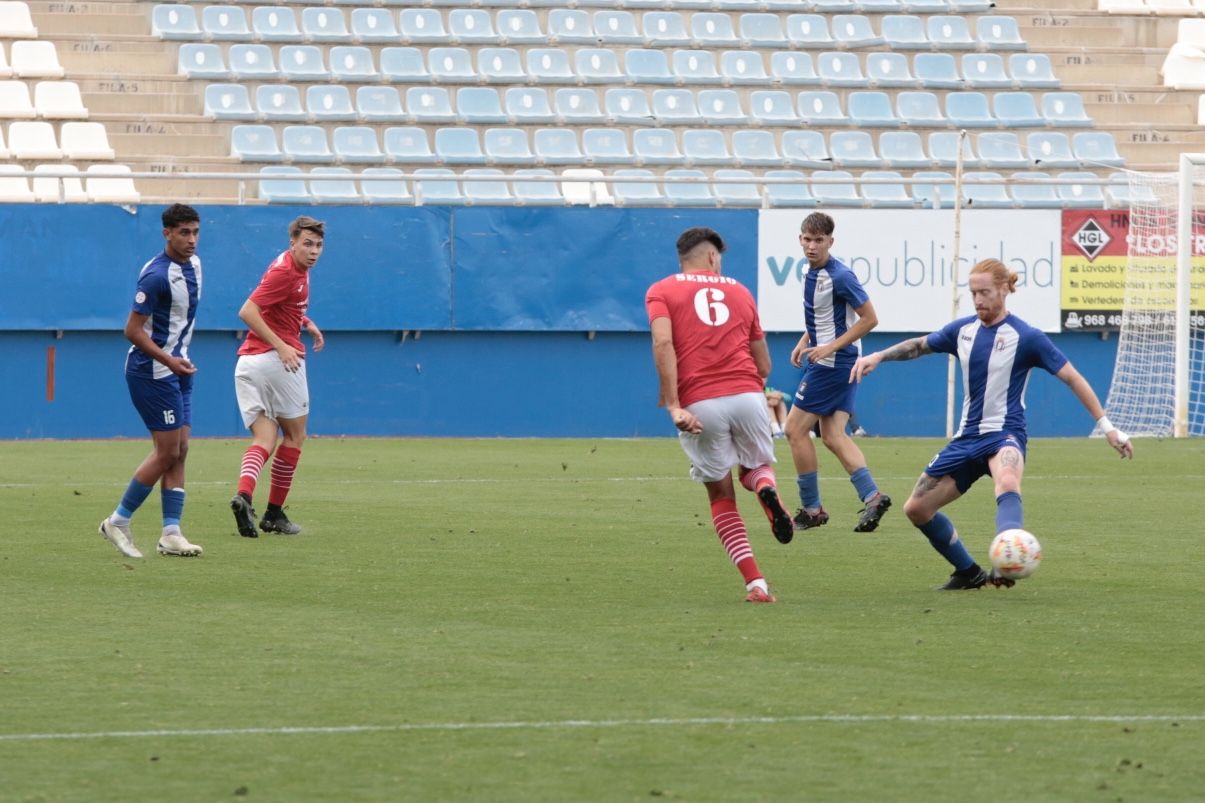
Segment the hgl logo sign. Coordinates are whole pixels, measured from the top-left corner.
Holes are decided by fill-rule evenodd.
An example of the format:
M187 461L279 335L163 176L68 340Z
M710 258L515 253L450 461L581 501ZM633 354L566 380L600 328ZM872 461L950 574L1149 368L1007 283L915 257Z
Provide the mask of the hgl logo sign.
M1107 232L1093 219L1089 218L1084 223L1072 237L1072 240L1089 261L1093 260L1111 240Z

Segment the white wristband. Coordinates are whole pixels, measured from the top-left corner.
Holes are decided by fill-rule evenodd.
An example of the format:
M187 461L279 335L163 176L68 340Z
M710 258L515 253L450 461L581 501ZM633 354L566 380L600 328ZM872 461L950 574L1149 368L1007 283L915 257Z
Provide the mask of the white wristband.
M1116 428L1106 416L1102 415L1096 422L1096 426L1101 430L1102 434L1106 435L1115 430Z
M1118 440L1119 445L1125 445L1130 439L1127 433L1119 429L1116 429Z

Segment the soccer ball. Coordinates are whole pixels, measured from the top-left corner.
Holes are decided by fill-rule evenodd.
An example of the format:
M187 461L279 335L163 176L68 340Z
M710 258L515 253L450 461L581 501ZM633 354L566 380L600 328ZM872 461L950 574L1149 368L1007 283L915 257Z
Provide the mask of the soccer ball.
M1028 577L1038 568L1042 557L1041 545L1031 532L1020 529L1011 529L1000 532L991 542L989 555L992 566L1003 577L1016 580Z

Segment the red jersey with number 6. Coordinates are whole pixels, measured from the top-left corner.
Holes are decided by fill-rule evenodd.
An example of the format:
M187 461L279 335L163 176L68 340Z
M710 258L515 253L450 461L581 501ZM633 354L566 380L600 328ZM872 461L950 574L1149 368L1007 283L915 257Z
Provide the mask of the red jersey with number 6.
M672 327L673 343L677 358L679 403L683 406L702 400L751 392L763 392L764 385L749 347L750 342L764 340L755 302L749 290L734 279L710 273L677 273L652 284L646 295L646 307L650 323L659 317L669 317Z
M300 335L309 301L309 272L298 269L295 265L290 252L285 250L272 262L249 299L257 305L265 322L274 333L303 356L305 352ZM241 355L252 355L272 351L273 347L253 331L249 331L237 353Z

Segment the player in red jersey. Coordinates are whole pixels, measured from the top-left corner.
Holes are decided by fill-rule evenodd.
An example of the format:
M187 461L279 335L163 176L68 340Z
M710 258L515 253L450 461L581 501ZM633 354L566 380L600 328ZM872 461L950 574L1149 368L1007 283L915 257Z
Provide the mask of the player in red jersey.
M252 434L252 443L243 456L237 495L230 501L238 530L243 537L258 537L252 504L253 494L262 467L275 450L267 510L258 525L263 531L295 535L302 529L287 518L283 509L300 457L309 411L305 350L299 334L303 328L312 335L314 352L322 351L325 339L317 326L306 316L310 294L310 272L322 254L324 242L324 223L303 215L289 224L290 246L274 260L238 314L250 329L239 350L235 373L235 389L243 421ZM278 448L278 431L284 434Z
M666 408L679 434L680 444L692 462L691 478L704 483L710 500L713 523L720 540L746 582L747 602L775 602L753 555L745 526L737 510L731 467L739 464L741 485L756 494L778 540L787 544L793 537L793 521L779 500L773 468L773 442L763 389L772 364L752 294L736 280L721 275L721 255L726 248L720 235L710 228L689 228L676 241L681 271L657 282L647 291L646 306L652 331L654 360L660 383L660 404Z

